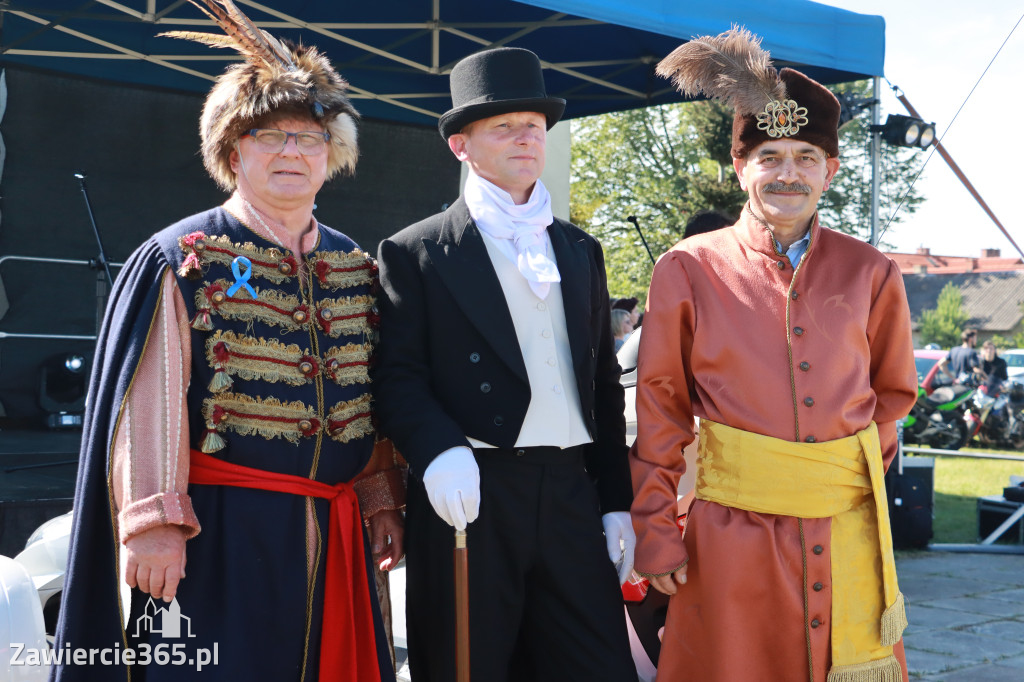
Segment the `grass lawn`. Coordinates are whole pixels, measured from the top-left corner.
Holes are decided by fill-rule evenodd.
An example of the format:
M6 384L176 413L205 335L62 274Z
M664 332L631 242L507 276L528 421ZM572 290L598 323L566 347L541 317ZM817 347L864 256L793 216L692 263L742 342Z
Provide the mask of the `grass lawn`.
M1018 461L936 456L935 461L935 505L932 543L977 543L977 518L976 503L978 496L1001 495L1004 487L1008 486L1010 475L1024 475L1024 462Z

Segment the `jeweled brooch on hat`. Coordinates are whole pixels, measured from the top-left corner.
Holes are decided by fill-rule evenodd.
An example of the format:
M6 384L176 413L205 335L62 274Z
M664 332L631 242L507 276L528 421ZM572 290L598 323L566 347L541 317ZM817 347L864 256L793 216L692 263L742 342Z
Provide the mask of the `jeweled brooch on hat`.
M798 106L797 102L791 99L785 101L771 100L765 106L764 111L756 114L757 128L765 132L770 138L789 137L795 135L803 126L808 125L807 108Z

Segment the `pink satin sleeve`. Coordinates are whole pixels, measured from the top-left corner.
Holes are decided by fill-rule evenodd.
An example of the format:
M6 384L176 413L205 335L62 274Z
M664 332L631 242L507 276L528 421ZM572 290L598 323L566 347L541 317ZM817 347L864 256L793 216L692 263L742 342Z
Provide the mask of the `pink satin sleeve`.
M187 491L189 470L189 434L186 401L191 362L190 327L184 301L169 268L163 276L160 299L137 371L126 396L116 431L112 453L112 489L118 512L119 537L122 543L134 535L158 526L179 525L190 539L201 531Z

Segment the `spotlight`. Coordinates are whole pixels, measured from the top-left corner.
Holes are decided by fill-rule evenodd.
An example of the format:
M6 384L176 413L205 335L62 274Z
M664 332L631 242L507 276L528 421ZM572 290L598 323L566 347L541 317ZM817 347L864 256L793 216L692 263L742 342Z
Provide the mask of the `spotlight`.
M81 428L87 392L88 360L84 355L77 353L62 353L48 357L40 368L39 401L46 414L46 424L50 429Z
M887 118L886 123L881 126L872 126L872 130L880 132L887 143L895 146L927 148L935 142L935 123L927 123L918 118L900 115L890 114Z

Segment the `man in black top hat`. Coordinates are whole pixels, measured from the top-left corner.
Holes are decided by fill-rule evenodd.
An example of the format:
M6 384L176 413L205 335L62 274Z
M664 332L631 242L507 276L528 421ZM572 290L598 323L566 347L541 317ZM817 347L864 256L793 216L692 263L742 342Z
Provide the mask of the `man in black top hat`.
M603 255L599 243L580 229L551 215L550 198L542 182L546 131L562 117L565 101L547 96L538 57L525 49L503 48L474 54L456 65L451 74L452 109L440 118L439 129L453 153L470 167L463 195L447 210L402 231L380 244L381 341L374 379L379 424L410 462L407 528L407 620L410 669L417 682L454 680L453 530L468 528L472 680L491 682L507 680L635 680L618 586L630 573L634 538L627 511L632 497L626 454L623 393L613 347Z

